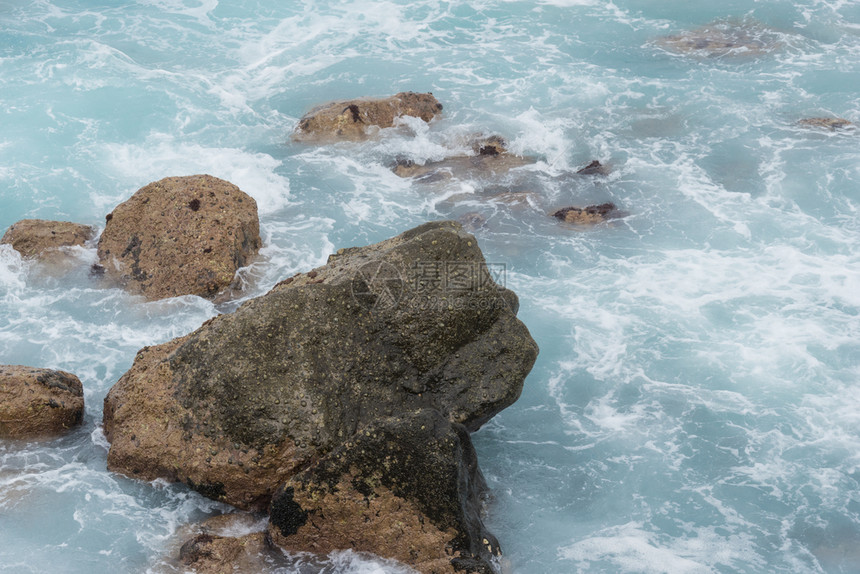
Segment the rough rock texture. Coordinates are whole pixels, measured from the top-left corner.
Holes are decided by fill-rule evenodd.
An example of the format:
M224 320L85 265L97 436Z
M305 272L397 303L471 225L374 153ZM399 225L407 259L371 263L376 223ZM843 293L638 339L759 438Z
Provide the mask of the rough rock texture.
M401 489L405 468L386 469L380 481L392 494L374 491L389 510L408 502L409 532L424 519L435 537L438 559L449 561L445 546L467 554L482 535L475 531L473 509L481 482L470 468L468 434L517 399L537 355L537 346L515 314L518 307L516 295L495 283L474 238L454 222L433 222L369 247L342 249L324 267L284 280L267 295L243 304L236 312L214 318L190 335L143 351L105 398L104 430L111 444L108 468L145 479L163 478L182 481L206 495L247 509L266 509L276 489L297 476L311 486L320 480L318 467L341 481L334 450L358 457L352 446L363 434L410 437L410 445L428 444L428 453L395 457L397 444L375 443L373 449L393 455L376 461L395 466L442 454L448 442L461 445L449 452L448 471L457 475L460 502L450 500L453 489L437 490L447 496L439 505L455 505L468 498L467 520L458 522L443 512L438 525L434 517L416 518L425 510L427 494L415 493L409 499ZM358 460L353 479L361 481L382 470ZM417 411L429 411L434 425L409 430L405 421L417 421ZM367 544L367 550L385 556L394 549ZM442 428L434 435L408 435ZM469 526L469 534L457 530Z
M773 52L785 45L779 34L774 31L751 19L730 19L718 21L697 29L660 38L656 41L657 45L667 50L681 54L704 58L758 56Z
M359 99L329 103L314 109L301 118L294 134L295 138L301 140L335 139L352 140L362 139L371 134L369 128L375 129L392 127L396 118L403 116L414 116L428 122L441 112L443 105L430 93L401 92L392 97L377 99Z
M183 565L200 574L224 574L238 572L258 572L264 570L265 564L261 559L260 555L268 549L265 532L258 532L239 537L232 537L206 533L198 534L181 546L179 558Z
M797 122L800 125L806 127L825 128L834 131L842 129L853 128L854 124L846 119L838 118L815 117L802 119Z
M215 574L241 572L262 572L271 571L275 562L282 558L282 552L271 545L266 534L267 517L244 512L235 512L211 517L199 523L181 525L168 545L172 556L178 559L177 566L181 564L183 571L193 571L199 574Z
M30 438L60 434L81 423L83 419L84 403L82 384L76 376L63 371L21 366L0 365L0 438Z
M261 246L256 202L232 183L207 175L169 177L143 187L106 217L106 226L99 241L98 253L107 277L117 281L131 291L155 299L191 294L211 298L233 282L237 269L249 264Z
M46 259L52 260L63 256L62 248L66 247L83 246L95 236L95 230L89 226L70 222L33 219L26 219L13 223L0 240L0 244L9 244L24 257Z
M426 573L493 572L489 561L500 553L497 541L484 527L480 519L480 498L486 488L467 430L461 425L451 423L436 410L426 410L378 420L285 484L272 501L269 534L275 543L286 550L325 553L344 548L371 552L398 560Z
M618 211L613 203L604 203L604 204L588 206L584 208L572 207L566 207L558 210L550 215L564 222L573 224L584 225L599 223L608 219L624 217L626 213Z

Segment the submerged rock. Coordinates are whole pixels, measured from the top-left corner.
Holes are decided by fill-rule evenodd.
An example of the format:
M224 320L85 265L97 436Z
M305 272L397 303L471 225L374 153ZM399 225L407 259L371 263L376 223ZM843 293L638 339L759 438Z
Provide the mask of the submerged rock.
M575 207L566 207L558 210L551 214L554 217L567 223L582 225L596 224L610 219L623 217L628 214L618 211L613 203L603 203L605 204L591 205L583 208Z
M82 247L95 236L95 230L90 226L64 221L55 221L35 219L25 219L15 223L8 229L0 240L0 244L9 244L25 258L32 258L50 262L58 262L69 257L66 247Z
M753 20L726 20L718 21L697 29L686 31L680 34L667 36L657 39L656 44L665 49L676 53L708 58L732 56L758 56L773 52L783 47L783 41L778 33Z
M441 112L443 105L430 93L401 92L391 97L374 99L370 98L341 101L325 104L316 108L301 118L293 136L300 140L324 140L329 139L358 140L367 137L373 129L393 127L396 118L403 116L414 116L428 122Z
M469 212L460 216L458 220L467 231L474 231L483 227L487 222L487 217L479 212Z
M576 171L576 173L582 175L608 175L611 171L609 167L600 163L598 160L593 160L586 166Z
M84 405L83 389L80 380L74 375L63 371L22 366L0 365L0 438L31 438L61 434L81 423L83 419Z
M822 128L828 129L831 131L853 128L854 124L848 120L841 118L836 118L817 117L801 119L797 123L800 125L805 127Z
M122 285L131 292L155 299L191 294L211 299L233 282L237 270L249 264L261 246L256 201L231 183L208 175L195 175L182 177L169 177L143 187L106 217L106 226L98 243L98 254L106 276Z
M415 178L423 183L427 183L456 177L460 178L477 177L490 177L505 173L515 168L533 164L536 160L532 158L514 155L508 152L504 139L498 136L492 136L473 142L472 147L474 155L460 155L449 157L443 160L424 164L418 164L411 160L406 159L398 160L391 170L398 176L406 178Z
M524 325L516 317L517 297L495 281L474 237L455 222L431 222L375 245L339 250L324 267L287 279L264 296L246 303L233 313L216 317L188 336L140 351L132 367L105 397L104 429L109 441L108 468L137 478L179 480L209 497L249 509L266 509L275 491L290 481L272 503L272 520L291 549L299 538L288 541L291 520L299 527L304 512L319 525L335 512L321 499L317 510L305 495L330 477L329 487L346 480L355 492L327 490L330 495L377 499L393 512L396 500L411 517L403 526L406 537L419 534L416 528L436 532L436 559L446 562L475 552L473 540L484 540L477 511L481 484L467 435L516 400L539 351ZM389 557L396 549L368 530L354 532L367 551ZM434 460L433 481L414 476L416 491L411 494L397 482ZM330 522L331 545L346 544L343 527ZM427 504L435 495L446 513L427 515ZM467 500L460 522L450 517ZM289 487L296 498L300 511L286 498ZM354 460L353 468L340 467L341 460ZM376 520L374 528L388 528L386 521Z

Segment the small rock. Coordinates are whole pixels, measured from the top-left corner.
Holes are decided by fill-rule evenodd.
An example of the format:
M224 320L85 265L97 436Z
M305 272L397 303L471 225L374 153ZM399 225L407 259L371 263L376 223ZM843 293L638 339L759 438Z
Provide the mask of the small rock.
M566 207L558 210L550 215L556 218L567 223L582 225L596 224L612 218L624 217L624 214L616 210L616 206L612 203L604 203L604 204L588 206L584 208L572 207Z
M261 246L256 200L231 183L207 174L182 177L169 177L143 187L106 217L106 225L98 244L98 253L105 276L116 281L132 293L140 294L152 300L189 294L212 298L232 283L238 269L249 264Z
M263 555L268 549L264 532L257 532L240 537L232 537L222 536L206 533L200 533L183 544L180 550L179 558L183 565L189 568L198 574L223 574L235 572L257 572L264 571L266 566Z
M80 380L74 375L63 371L22 366L0 365L0 438L34 438L44 436L58 435L80 424L83 420L84 404L83 389Z
M602 164L597 160L593 160L586 166L576 171L576 173L582 175L608 175L610 171L609 167Z
M848 120L841 118L836 118L817 117L801 119L797 123L800 125L805 127L822 128L828 129L831 131L854 128L854 124Z
M476 155L481 156L496 156L507 153L507 144L501 136L493 135L473 143L473 149Z
M95 236L95 230L90 226L64 221L55 221L35 219L26 219L13 223L0 240L0 244L9 244L25 258L31 258L53 260L64 257L63 248L78 246L83 246Z
M368 128L378 129L392 127L396 118L403 116L414 116L428 122L441 112L443 105L430 93L401 92L392 97L372 99L360 99L334 102L317 107L301 118L293 137L299 140L360 140L371 134Z

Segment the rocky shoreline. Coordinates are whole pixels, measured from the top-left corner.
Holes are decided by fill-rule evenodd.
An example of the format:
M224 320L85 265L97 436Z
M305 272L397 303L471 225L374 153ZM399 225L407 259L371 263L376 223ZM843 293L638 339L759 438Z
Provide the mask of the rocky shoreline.
M517 314L518 297L497 280L473 237L460 221L429 222L374 245L342 248L323 266L284 279L267 293L210 320L189 335L139 350L133 364L104 398L103 430L110 444L107 469L136 479L181 482L208 498L269 516L265 529L239 538L202 532L188 538L178 555L185 567L213 573L267 549L323 554L349 548L402 562L423 573L494 572L501 546L482 521L487 490L469 434L516 401L539 350ZM106 216L104 230L60 221L22 220L11 226L1 240L26 258L59 268L75 249L97 247L93 277L149 300L188 295L212 299L236 289L236 272L253 262L263 244L255 199L231 183L205 174L165 178L145 186ZM83 421L83 386L76 376L62 371L0 365L0 438L40 439L66 433ZM292 138L306 144L364 140L396 126L404 115L432 122L444 108L433 95L403 92L389 98L344 100L317 107L299 121ZM511 153L502 137L476 137L469 152L422 165L398 158L391 171L424 186L469 173L491 180L538 161ZM722 57L740 52L750 55L781 48L776 36L749 33L722 23L660 40L659 46L683 55ZM611 202L544 210L536 191L508 189L487 195L487 200L510 207L527 206L576 229L628 216ZM838 118L799 119L797 126L835 131L854 128L852 122ZM596 159L570 176L602 179L612 171ZM463 222L476 229L487 221L480 212L469 212Z

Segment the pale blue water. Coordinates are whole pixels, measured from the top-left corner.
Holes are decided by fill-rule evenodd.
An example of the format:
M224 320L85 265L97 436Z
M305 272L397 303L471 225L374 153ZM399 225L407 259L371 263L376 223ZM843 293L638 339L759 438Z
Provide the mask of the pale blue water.
M372 243L422 222L480 210L489 220L476 234L488 260L507 265L507 284L521 296L520 314L542 349L521 399L473 436L494 497L486 520L503 545L507 570L514 573L803 573L860 572L860 130L831 132L795 126L803 117L834 116L860 122L860 1L840 0L682 2L677 0L403 1L291 2L0 0L0 229L22 218L66 219L101 226L105 214L144 184L163 177L205 172L232 181L258 200L265 243L262 259L244 272L256 296L284 277L320 264L338 247ZM105 471L106 443L101 432L102 399L141 347L185 334L222 309L193 296L151 303L93 285L86 271L95 250L81 250L79 267L58 280L0 247L0 363L55 367L77 373L85 385L87 413L83 429L49 443L0 443L0 572L175 572L176 528L226 509L176 485L139 483ZM392 94L400 90L431 91L445 104L444 117L428 127L412 121L375 141L315 148L289 142L297 118L314 105L335 98ZM399 179L387 167L396 156L426 161L454 154L476 132L503 134L516 152L540 157L537 165L491 181L465 176L430 187ZM669 54L654 38L729 18L777 37L782 47L763 56L699 59ZM566 229L545 214L554 208L613 200L630 217L587 231ZM322 559L290 558L271 569L283 572L400 572L399 568L348 553ZM487 199L487 189L534 190L536 205L520 209ZM569 173L594 158L614 166L608 179L572 178Z

